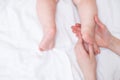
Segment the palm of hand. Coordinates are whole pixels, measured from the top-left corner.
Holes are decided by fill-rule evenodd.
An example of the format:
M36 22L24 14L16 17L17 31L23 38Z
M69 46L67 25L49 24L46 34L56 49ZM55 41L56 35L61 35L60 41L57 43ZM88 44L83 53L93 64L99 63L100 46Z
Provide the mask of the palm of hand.
M100 19L99 21L98 17L95 17L95 21L98 26L96 28L95 32L95 36L96 42L99 47L102 47L107 48L109 45L110 44L112 35L111 34L108 30L104 24L103 25L101 21L100 23ZM73 31L74 29L73 33L75 31L76 36L78 37L80 36L78 36L80 32L81 34L80 28L80 24L76 26L74 26Z
M96 58L95 60L93 49L91 54L90 50L87 52L84 47L83 44L84 46L83 42L79 41L81 40L79 39L75 46L74 50L75 50L77 60L83 73L85 74L89 74L89 71L91 75L91 72L95 72L96 68Z
M98 46L107 48L109 45L111 38L111 34L105 26L106 25L102 24L97 26L100 26L96 28L96 31L95 38L98 45Z

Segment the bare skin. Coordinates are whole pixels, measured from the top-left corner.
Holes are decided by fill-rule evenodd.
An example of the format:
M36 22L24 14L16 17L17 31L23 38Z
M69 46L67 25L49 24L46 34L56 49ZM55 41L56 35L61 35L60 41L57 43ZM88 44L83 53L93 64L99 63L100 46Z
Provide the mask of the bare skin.
M115 53L120 56L120 39L119 39L115 37L108 31L107 27L103 24L102 23L98 18L96 15L95 20L96 24L97 22L98 28L96 30L96 40L97 44L101 47L107 48L114 52Z
M74 32L78 38L78 40L76 44L74 49L75 51L76 56L79 66L80 64L80 68L81 68L85 78L85 80L97 80L96 77L96 65L97 67L95 56L93 51L93 47L90 45L86 45L90 48L88 49L90 50L86 51L83 40L82 39L81 32L80 27L81 29L80 23L78 27L78 24L76 27L76 25L72 27L73 34ZM102 21L101 23L97 16L95 16L95 21L98 26L96 29L95 39L96 39L98 45L101 47L107 48L111 50L116 53L116 54L120 56L120 51L119 46L120 48L120 39L117 38L112 35L108 30L104 24L102 24Z
M97 12L96 0L73 0L73 1L78 9L79 14L81 22L81 31L82 37L84 41L90 44L94 44L95 40L95 28L96 24L94 20L94 18L98 13L97 14L98 10Z
M43 32L44 34L42 39L40 43L39 49L42 51L44 51L52 49L54 47L56 32L56 25L55 21L56 7L57 1L55 0L48 0L50 1L46 0L37 0L37 11L40 22L42 24Z
M89 44L93 44L94 50L94 51L96 54L100 53L100 50L95 40L95 30L96 24L94 18L98 13L97 14L98 10L97 12L96 0L73 0L74 3L78 9L79 14L81 22L81 34L83 39L85 43L86 45L86 43ZM88 48L86 47L85 47L86 49Z
M77 23L73 26L72 25L72 30L74 33L79 32L80 34L81 30L81 24ZM100 53L100 50L98 46L96 40L93 45L94 51L96 55ZM86 50L88 51L88 45L87 47L88 43L83 40L84 44ZM78 36L78 34L75 35ZM82 34L81 35L82 37Z
M120 44L120 39L119 39L115 37L111 34L103 23L99 20L97 16L95 16L95 21L98 26L96 27L95 34L95 39L97 43L98 46L101 47L107 48L114 52L118 55L120 55L120 48L119 50ZM77 37L78 37L81 32L80 30L81 26L80 25L78 26L72 26L75 28L72 28L74 33L75 33Z
M81 33L78 31L76 31L77 33L78 40L76 44L74 49L78 63L84 75L85 80L96 80L96 66L97 66L95 57L93 47L93 45L88 44L88 51L86 51L83 40L82 39Z
M40 43L40 47L39 47L41 51L44 51L52 49L54 47L56 32L56 27L55 16L56 10L57 0L37 0L37 11L39 18L41 25L42 23L43 32L44 34L42 39ZM82 26L81 30L82 32L82 36L85 42L89 43L90 44L95 44L94 36L95 24L95 23L93 19L94 17L97 13L97 8L95 0L73 0L73 1L77 7L80 15ZM95 48L97 53L100 52L97 45L95 45ZM49 37L48 35L49 33Z

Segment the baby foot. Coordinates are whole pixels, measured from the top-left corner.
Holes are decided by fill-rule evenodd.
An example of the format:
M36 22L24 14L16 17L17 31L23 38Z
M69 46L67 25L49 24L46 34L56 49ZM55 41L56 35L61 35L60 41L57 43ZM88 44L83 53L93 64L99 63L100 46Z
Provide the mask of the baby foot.
M90 44L93 44L95 41L95 26L82 26L81 29L82 39L83 37L84 41Z
M41 42L39 47L40 51L46 51L52 49L54 46L55 40L56 30L54 29L48 29L50 30L45 30L44 33L44 35Z

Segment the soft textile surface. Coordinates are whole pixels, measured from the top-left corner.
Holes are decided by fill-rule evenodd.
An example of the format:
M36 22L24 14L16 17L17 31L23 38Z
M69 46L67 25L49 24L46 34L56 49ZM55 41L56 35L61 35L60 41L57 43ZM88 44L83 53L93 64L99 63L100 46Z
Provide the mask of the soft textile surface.
M57 6L57 11L56 20L58 32L57 33L56 41L56 45L54 49L46 52L40 52L38 48L39 43L42 37L42 33L41 26L38 19L36 11L36 0L0 0L0 80L82 80L83 76L81 70L80 70L76 61L73 48L77 40L75 36L71 31L71 27L74 23L79 22L79 17L76 9L72 2L72 0L59 0L59 2ZM98 64L97 69L98 80L120 80L120 58L112 52L106 49L101 49L101 54L96 57L97 59ZM99 0L97 1L99 12L99 16L103 23L105 23L108 27L108 28L111 32L113 34L119 38L120 38L120 4L119 6L120 0Z

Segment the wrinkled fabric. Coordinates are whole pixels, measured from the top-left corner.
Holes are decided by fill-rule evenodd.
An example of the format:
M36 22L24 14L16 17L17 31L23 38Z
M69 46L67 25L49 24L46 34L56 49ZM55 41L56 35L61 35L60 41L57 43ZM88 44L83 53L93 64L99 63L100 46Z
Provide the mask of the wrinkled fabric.
M71 30L71 26L75 24L76 22L80 22L80 19L77 12L76 8L72 2L72 0L59 0L57 7L56 17L57 29L56 43L55 48L49 51L44 52L40 52L38 47L41 39L43 35L40 22L39 22L36 11L36 0L0 0L0 80L83 80L84 78L82 73L77 63L76 58L74 52L74 46L77 40L77 39ZM119 56L118 56L112 52L106 49L101 49L101 54L100 54L96 56L97 62L97 76L98 80L120 80L120 60ZM119 0L97 0L98 9L99 13L99 16L102 22L106 25L113 35L114 35L119 38L120 38L120 9Z

